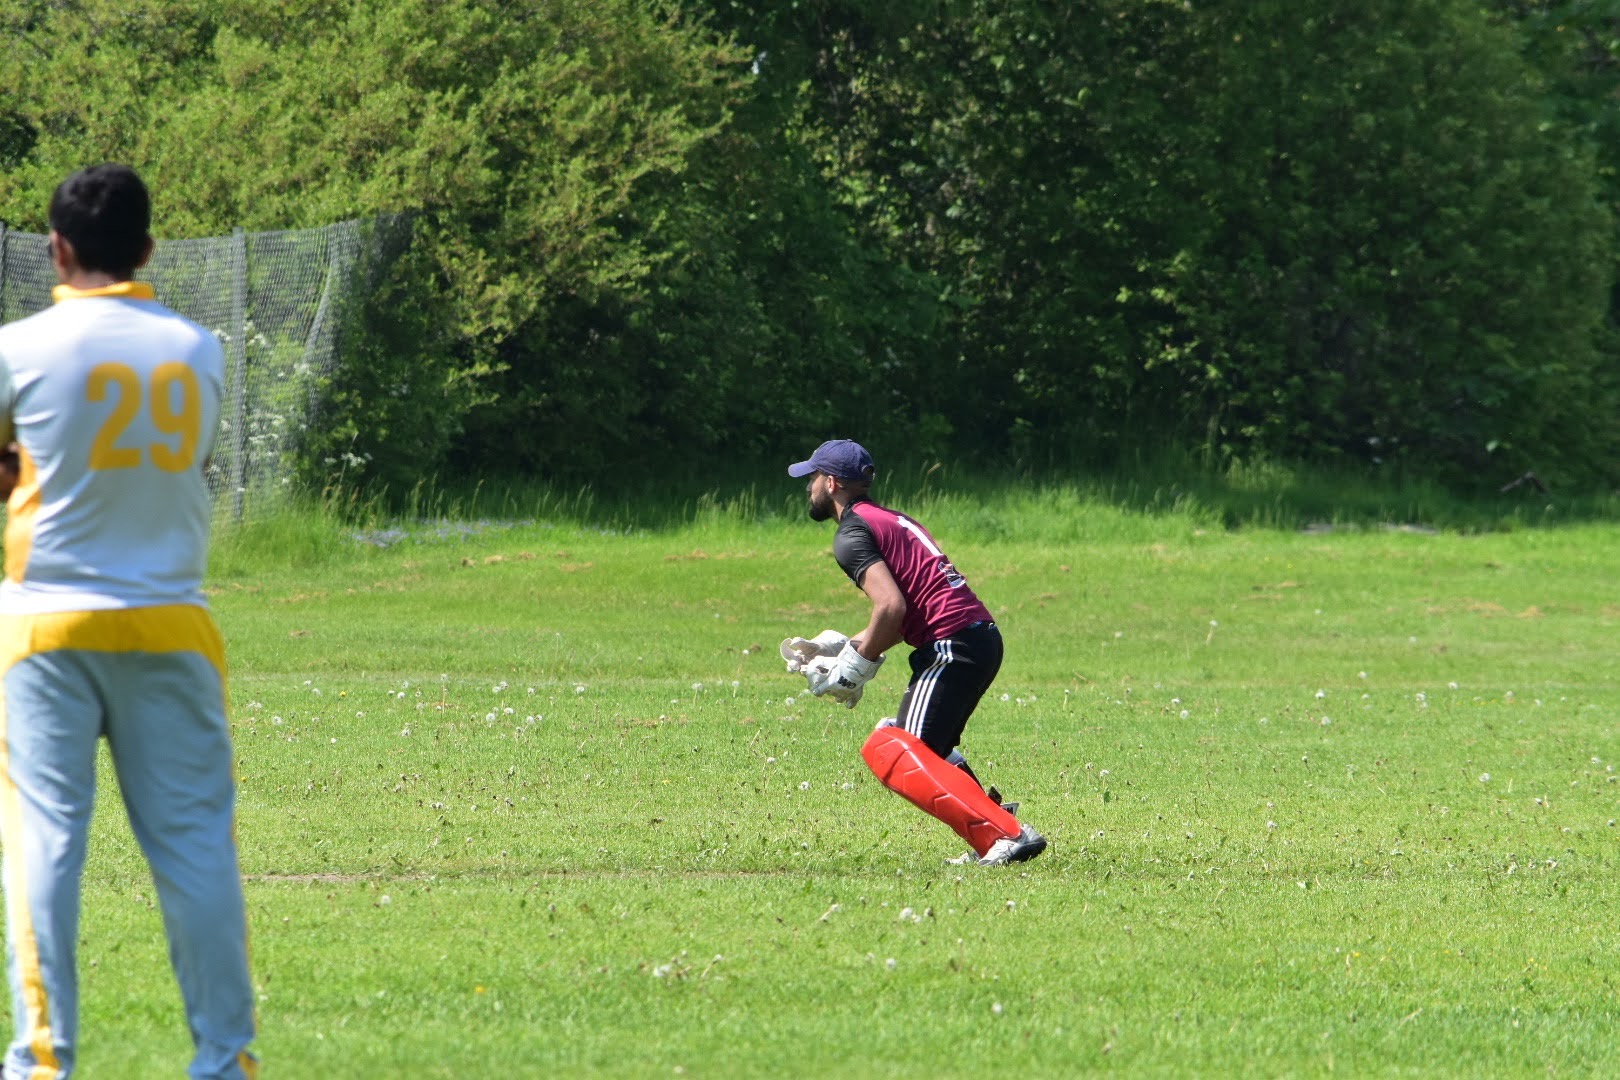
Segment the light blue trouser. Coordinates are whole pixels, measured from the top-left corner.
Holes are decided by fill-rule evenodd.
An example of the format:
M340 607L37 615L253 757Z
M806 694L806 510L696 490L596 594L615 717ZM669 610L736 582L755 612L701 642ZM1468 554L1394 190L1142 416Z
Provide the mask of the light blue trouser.
M257 1064L246 1050L256 1030L244 904L233 829L235 786L224 704L223 653L211 616L201 608L166 607L120 611L0 617L0 836L4 846L8 960L16 1035L3 1062L5 1080L62 1080L73 1072L78 1014L76 954L81 881L94 796L97 740L105 735L133 832L150 865L196 1052L188 1074L195 1078L252 1079Z

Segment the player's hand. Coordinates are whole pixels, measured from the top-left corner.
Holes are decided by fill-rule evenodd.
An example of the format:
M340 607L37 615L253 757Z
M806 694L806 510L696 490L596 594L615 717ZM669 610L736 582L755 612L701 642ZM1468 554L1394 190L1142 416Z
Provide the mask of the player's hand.
M814 638L792 637L783 640L779 650L789 673L802 673L812 662L821 657L835 657L849 639L838 631L826 630Z
M802 673L806 678L809 690L814 695L819 697L828 693L836 684L833 674L834 662L833 658L816 658L802 667Z
M843 705L847 708L853 708L861 697L861 687L856 687L853 691L839 683L836 673L836 657L822 657L817 659L803 669L810 692L817 697L826 697Z
M852 691L841 688L836 688L828 692L827 697L841 704L848 709L854 709L861 699L864 688L858 686Z
M851 709L859 702L865 684L874 676L884 659L868 660L851 644L846 644L834 661L826 669L820 660L812 669L813 673L808 675L812 693L828 696Z
M20 449L17 443L13 442L6 445L5 449L0 452L0 502L9 498L19 480L20 466Z

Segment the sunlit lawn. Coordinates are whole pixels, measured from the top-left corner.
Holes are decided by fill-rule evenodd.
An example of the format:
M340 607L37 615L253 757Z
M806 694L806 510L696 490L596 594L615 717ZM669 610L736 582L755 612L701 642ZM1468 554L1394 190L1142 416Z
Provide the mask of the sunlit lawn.
M856 753L866 731L898 701L906 666L890 663L853 713L807 697L774 654L783 635L860 626L865 603L829 559L830 531L791 519L710 516L676 529L603 532L541 520L442 528L408 522L374 547L312 518L289 545L273 530L223 535L211 586L233 664L232 708L242 777L240 823L268 1077L632 1075L1022 1076L1101 1071L1156 1074L1613 1074L1620 1066L1615 997L1620 954L1619 557L1607 526L1477 535L1223 531L1200 520L1013 495L1000 507L939 501L924 518L999 616L1010 651L995 692L969 727L964 750L1053 842L1039 861L996 870L944 866L958 839L877 785ZM188 1052L157 913L108 777L86 884L84 1076L179 1075Z

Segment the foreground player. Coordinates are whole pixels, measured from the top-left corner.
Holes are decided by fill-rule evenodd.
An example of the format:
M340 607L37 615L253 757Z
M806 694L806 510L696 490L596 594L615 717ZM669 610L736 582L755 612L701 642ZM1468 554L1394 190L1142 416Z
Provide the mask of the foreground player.
M853 440L833 440L820 445L810 458L789 466L789 476L808 477L809 514L814 521L838 520L833 553L842 568L873 604L869 625L846 645L822 680L811 682L812 691L852 704L888 649L902 640L913 647L910 679L895 722L880 725L863 745L862 757L883 784L955 830L974 850L961 860L992 866L1034 858L1044 850L1048 842L984 790L956 749L967 720L998 672L1003 657L1003 641L990 613L924 528L908 518L867 499L875 470L869 453Z
M78 172L59 185L49 205L51 255L60 281L54 307L0 329L0 445L15 438L20 460L5 533L5 580L0 586L0 819L15 1038L3 1060L6 1080L55 1080L74 1071L78 1016L76 961L80 882L94 797L98 738L106 736L131 826L151 867L195 1049L192 1078L253 1078L258 1064L247 1051L255 1026L243 897L233 832L235 788L225 712L223 646L201 591L211 513L202 470L216 438L223 383L223 353L210 333L155 302L151 288L130 279L151 255L149 195L134 171L108 164Z

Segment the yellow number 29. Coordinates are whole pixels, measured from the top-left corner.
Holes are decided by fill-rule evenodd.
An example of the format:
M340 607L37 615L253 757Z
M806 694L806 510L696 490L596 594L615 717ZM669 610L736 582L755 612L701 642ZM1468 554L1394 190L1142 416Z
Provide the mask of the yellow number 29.
M166 472L180 472L194 464L201 426L200 393L197 378L189 366L179 362L165 362L152 369L150 395L143 393L140 376L134 369L125 364L103 363L92 369L85 388L90 402L103 402L113 395L113 410L96 435L88 463L92 470L137 468L142 462L142 450L118 445L119 440L139 412L144 398L148 400L151 422L160 434L178 437L178 446L156 441L147 448L154 466Z

